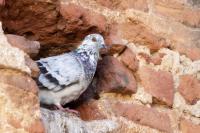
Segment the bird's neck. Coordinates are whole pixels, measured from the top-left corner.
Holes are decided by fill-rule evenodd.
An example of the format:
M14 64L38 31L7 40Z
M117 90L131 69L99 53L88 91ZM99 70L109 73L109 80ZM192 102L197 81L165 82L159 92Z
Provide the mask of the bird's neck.
M98 61L99 57L99 50L95 48L85 48L79 47L81 48L76 49L76 54L77 52L79 56L80 55L82 58L83 60L85 57L85 60L93 60Z
M85 72L88 79L92 79L96 70L98 60L99 56L99 51L98 51L94 49L77 49L75 52L75 53L78 58L82 63L84 67Z

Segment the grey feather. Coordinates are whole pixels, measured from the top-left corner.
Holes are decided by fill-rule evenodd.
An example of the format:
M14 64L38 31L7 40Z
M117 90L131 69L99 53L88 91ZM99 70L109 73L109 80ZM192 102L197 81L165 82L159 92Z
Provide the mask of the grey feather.
M61 55L42 59L41 58L38 62L43 65L41 67L39 66L40 69L45 69L46 71L39 76L39 81L48 89L55 91L59 91L57 86L52 87L49 87L53 85L51 84L59 85L59 86L63 85L67 86L75 82L78 82L82 74L83 69L79 61L74 57L73 53L69 53ZM57 89L53 89L56 88L57 87Z

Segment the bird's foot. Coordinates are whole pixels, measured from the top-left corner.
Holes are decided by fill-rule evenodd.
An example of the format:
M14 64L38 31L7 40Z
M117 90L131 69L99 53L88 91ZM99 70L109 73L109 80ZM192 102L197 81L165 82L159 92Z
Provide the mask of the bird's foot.
M79 112L73 109L65 108L64 107L64 111L65 111L75 114L79 116Z
M74 114L78 116L80 116L79 112L73 109L65 108L64 108L60 105L58 106L57 104L56 107L59 111L60 110L64 112L68 112Z

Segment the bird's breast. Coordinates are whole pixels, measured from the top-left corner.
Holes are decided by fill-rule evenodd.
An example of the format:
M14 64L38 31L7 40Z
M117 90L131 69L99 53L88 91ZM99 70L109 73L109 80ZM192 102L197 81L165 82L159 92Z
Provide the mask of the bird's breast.
M79 60L83 67L85 75L86 80L90 82L92 79L95 73L97 65L97 58L96 60L94 52L92 55L90 52L88 52L84 51L86 52L75 53L76 56L78 60Z

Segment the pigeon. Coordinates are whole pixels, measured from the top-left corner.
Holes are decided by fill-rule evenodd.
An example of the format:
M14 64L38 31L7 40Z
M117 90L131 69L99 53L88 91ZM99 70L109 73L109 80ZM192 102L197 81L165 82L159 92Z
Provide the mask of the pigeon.
M99 52L101 48L107 48L104 42L104 38L99 34L91 34L86 36L80 46L76 49L68 53L61 54L61 55L45 58L39 59L41 60L36 61L38 65L40 70L40 74L38 79L39 93L39 98L41 103L47 105L55 105L58 109L67 111L66 110L70 111L72 109L64 108L63 105L64 105L79 98L79 97L87 88L91 82L94 76L96 69L98 60L101 58Z

